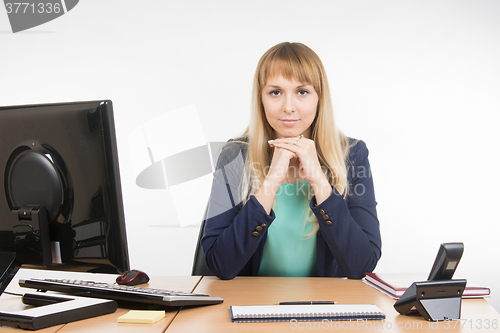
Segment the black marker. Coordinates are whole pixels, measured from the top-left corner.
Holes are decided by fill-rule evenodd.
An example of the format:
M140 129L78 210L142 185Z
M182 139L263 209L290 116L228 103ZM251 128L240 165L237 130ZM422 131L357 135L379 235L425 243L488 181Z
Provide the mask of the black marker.
M300 301L296 302L281 302L275 305L328 305L335 304L335 302L333 301Z

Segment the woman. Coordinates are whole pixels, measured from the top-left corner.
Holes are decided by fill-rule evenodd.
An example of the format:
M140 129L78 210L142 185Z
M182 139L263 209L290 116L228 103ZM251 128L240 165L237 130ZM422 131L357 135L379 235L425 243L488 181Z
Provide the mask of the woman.
M274 46L263 55L258 64L254 78L252 114L250 124L242 137L228 142L221 152L214 177L204 234L201 243L209 269L221 279L231 279L238 275L287 276L346 276L350 278L360 278L374 269L381 254L381 239L367 149L364 142L347 138L335 126L327 78L321 60L312 50L303 44L286 42Z

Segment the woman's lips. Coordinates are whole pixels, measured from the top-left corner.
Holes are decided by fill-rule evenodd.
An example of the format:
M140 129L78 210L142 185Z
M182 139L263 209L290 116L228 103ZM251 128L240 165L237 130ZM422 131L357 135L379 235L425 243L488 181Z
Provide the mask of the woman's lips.
M286 126L292 126L298 122L300 120L296 119L280 119L281 122Z

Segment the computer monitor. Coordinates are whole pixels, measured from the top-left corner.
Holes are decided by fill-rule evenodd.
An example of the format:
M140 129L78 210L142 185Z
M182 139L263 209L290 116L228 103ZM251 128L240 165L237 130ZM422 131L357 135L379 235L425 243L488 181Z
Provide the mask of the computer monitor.
M95 101L0 107L0 252L15 254L15 265L35 265L40 267L95 272L120 273L129 270L129 261L115 132L112 103L108 100Z

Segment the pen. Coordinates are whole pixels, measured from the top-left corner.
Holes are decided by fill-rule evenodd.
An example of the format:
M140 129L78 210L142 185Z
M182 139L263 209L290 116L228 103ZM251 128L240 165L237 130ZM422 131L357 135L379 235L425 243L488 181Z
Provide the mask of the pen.
M296 301L294 302L282 302L275 304L278 305L322 305L331 304L335 304L335 302L333 301Z

